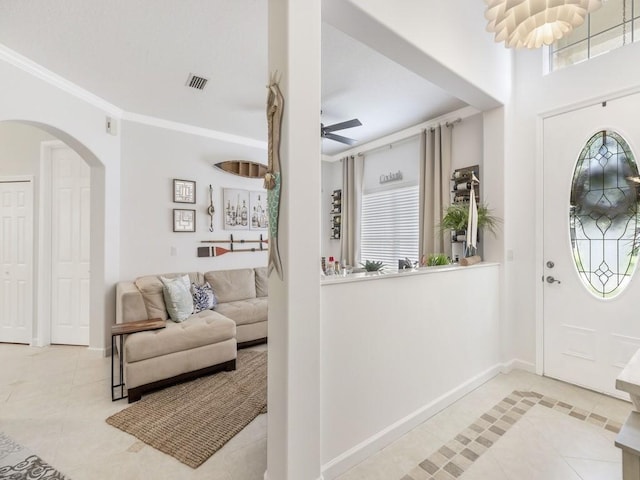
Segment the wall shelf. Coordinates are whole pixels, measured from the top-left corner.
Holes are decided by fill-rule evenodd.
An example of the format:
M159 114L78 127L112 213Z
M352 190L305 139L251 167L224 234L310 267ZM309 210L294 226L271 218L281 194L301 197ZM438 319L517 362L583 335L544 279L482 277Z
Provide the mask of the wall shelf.
M331 197L331 201L330 218L331 226L330 239L341 239L341 228L342 222L341 218L342 210L342 189L337 189L332 192Z

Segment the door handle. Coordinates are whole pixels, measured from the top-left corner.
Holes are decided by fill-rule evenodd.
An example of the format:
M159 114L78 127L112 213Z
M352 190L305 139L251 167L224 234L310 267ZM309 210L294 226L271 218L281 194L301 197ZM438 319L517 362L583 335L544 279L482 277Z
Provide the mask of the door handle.
M558 280L557 280L552 276L547 276L546 278L546 282L550 284L556 283L560 284L562 282Z

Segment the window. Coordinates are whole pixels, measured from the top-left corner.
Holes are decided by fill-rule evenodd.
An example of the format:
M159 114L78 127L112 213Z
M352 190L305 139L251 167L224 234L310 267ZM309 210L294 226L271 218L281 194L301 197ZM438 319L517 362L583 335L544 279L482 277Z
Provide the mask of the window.
M583 61L627 44L632 43L640 38L640 0L607 0L599 9L588 15L583 24L555 43L549 49L549 70L551 71Z
M576 164L571 187L571 200L569 212L570 237L576 268L586 288L599 298L613 298L627 286L635 270L638 255L637 236L639 230L638 207L638 168L628 144L620 135L612 131L602 131L592 136L583 149Z
M419 227L419 186L413 186L365 194L362 198L361 233L361 255L362 263L366 260L381 261L389 268L398 268L398 260L406 257L414 261L418 261Z

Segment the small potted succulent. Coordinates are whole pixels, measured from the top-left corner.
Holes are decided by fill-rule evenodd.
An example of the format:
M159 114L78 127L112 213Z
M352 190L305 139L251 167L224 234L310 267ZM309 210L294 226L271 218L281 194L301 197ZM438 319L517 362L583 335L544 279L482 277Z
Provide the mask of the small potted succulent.
M448 256L442 253L437 254L433 253L428 256L426 262L426 266L438 266L449 265L451 262Z
M376 272L380 272L384 267L384 265L382 261L374 261L366 260L365 263L361 263L362 267L364 267L367 273Z

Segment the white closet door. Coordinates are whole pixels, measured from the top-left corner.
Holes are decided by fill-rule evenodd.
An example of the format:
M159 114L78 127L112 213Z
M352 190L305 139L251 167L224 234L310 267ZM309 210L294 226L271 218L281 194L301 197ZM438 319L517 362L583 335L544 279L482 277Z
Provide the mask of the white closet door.
M51 251L52 255L52 280L51 343L58 344L89 345L90 247L90 169L83 159L70 148L53 148L51 169L52 175L52 203L51 207L52 233Z
M2 282L0 288L0 342L21 343L30 344L31 328L33 320L32 292L33 212L32 202L33 194L31 181L5 182L0 180L0 265Z

